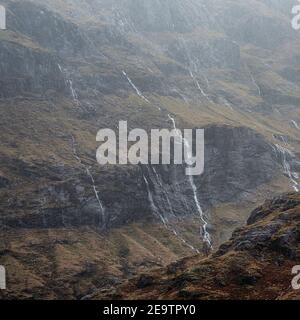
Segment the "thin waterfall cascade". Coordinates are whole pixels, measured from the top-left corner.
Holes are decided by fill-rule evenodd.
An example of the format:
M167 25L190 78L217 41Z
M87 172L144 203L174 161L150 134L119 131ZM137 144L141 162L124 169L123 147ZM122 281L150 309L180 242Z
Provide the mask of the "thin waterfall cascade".
M94 177L90 170L90 168L83 163L77 152L76 143L76 141L73 135L71 135L72 140L72 144L73 154L75 158L78 162L84 169L91 182L91 184L95 197L97 201L99 210L100 216L101 219L98 220L102 222L102 227L105 227L106 219L105 213L105 209L104 205L103 205L99 195L99 191L97 189Z
M123 74L127 79L132 88L135 90L136 94L140 97L145 101L148 103L150 103L150 102L141 92L136 86L133 82L129 77L125 71L123 70L122 72Z
M164 186L164 184L160 176L154 166L151 167L155 175L156 180L166 199L168 206L168 208L170 212L173 216L175 216L170 199L166 190Z
M207 94L203 88L194 73L199 74L199 66L198 68L199 63L200 62L192 58L186 45L185 41L182 39L180 39L179 42L182 46L184 50L188 63L187 67L191 78L200 92L203 97L211 104L215 104L213 100L210 98L209 94ZM202 72L201 76L204 78L207 84L207 87L209 87L209 82L207 76Z
M291 120L292 125L298 130L300 131L300 126L298 124L295 120Z
M202 209L200 203L198 196L198 190L196 185L194 181L194 177L191 175L188 176L193 193L194 200L196 205L197 209L200 219L202 225L201 230L201 234L203 234L203 239L204 243L208 246L209 249L212 249L211 237L207 229L208 229L208 223L206 220ZM189 142L187 139L183 138L181 134L177 128L175 119L169 114L168 116L171 121L172 121L173 127L175 131L181 138L187 151L187 155L190 159L192 156L192 146L190 146Z
M79 98L77 92L74 87L73 82L73 80L68 76L68 72L59 64L58 63L58 67L61 72L64 76L65 82L69 89L73 100L76 104L78 106L80 106L80 103Z
M233 106L232 105L226 98L222 97L221 98L221 99L225 106L229 108L230 110L234 110Z
M197 88L200 92L201 94L210 104L215 105L215 103L210 96L204 89L200 84L195 74L199 74L198 68L196 63L195 62L191 60L190 56L187 53L187 56L190 62L189 72L190 76L192 79ZM219 95L218 97L225 106L231 110L234 110L233 105L224 97ZM200 76L204 78L208 89L209 88L210 84L208 79L204 72L202 72Z
M78 95L76 91L73 86L73 82L70 78L68 81L67 79L67 84L68 82L69 86L72 96L73 100L77 103L79 104Z
M261 89L255 78L252 73L250 69L249 68L248 66L247 68L248 72L251 79L251 81L256 88L258 92L258 94L261 98L262 94Z
M200 218L201 224L201 228L200 232L203 237L204 242L209 250L213 249L212 248L211 237L208 231L208 223L205 219L198 197L198 190L195 184L193 176L189 175L189 180L193 193L194 199ZM198 252L198 250L188 243L186 240L179 236L178 232L173 228L168 225L169 219L160 213L160 209L156 206L154 201L154 197L150 189L149 181L143 173L144 182L147 188L148 198L153 214L161 220L164 226L173 232L176 236L193 250ZM158 184L167 201L169 214L175 216L172 206L171 202L165 189L162 181L154 167L152 167L155 177L156 181ZM133 82L123 69L122 73L125 77L138 96L148 103L150 102L142 93ZM204 91L201 87L197 79L193 75L192 71L189 72L191 76L197 85L198 88L204 97L210 101L211 101L208 95ZM192 149L187 140L181 137L181 133L180 136L184 143L185 147L188 151L188 155L192 158ZM175 132L178 132L174 118L169 115L168 114L168 118L172 120L173 125ZM157 106L156 107L161 111L161 107ZM149 173L150 177L151 175L150 171Z
M187 104L189 104L189 100L184 94L180 93L178 89L174 88L172 88L172 91L179 95L182 100Z
M150 190L150 185L148 180L144 174L143 173L143 178L146 185L148 195L148 199L151 207L151 209L155 216L157 216L162 222L165 227L167 227L167 220L159 211L157 207L154 202L154 200L151 189Z
M161 177L161 175L156 169L154 165L149 165L151 166L147 166L147 171L148 177L151 182L153 186L153 192L154 190L156 196L155 198L159 197L159 201L157 201L157 207L160 211L164 213L164 215L169 222L183 220L181 215L177 213L175 213L175 210L172 203L174 200L173 195L174 197L174 192L172 191L167 190L166 184ZM179 191L174 191L177 192L181 192ZM177 196L178 197L179 193Z
M193 70L189 70L190 75L196 85L202 96L208 100L210 102L212 102L207 93L204 91L196 77L194 75L192 71Z
M297 180L299 180L299 175L298 173L291 170L291 166L290 161L291 161L296 158L296 156L293 151L289 149L278 144L275 144L273 148L276 154L280 158L284 172L285 175L287 175L291 182L293 189L297 192L299 192L300 188L299 183Z
M169 220L169 218L164 216L165 215L161 214L159 209L156 205L154 201L154 197L150 188L150 184L145 174L143 174L143 178L147 189L148 199L149 202L151 207L152 212L155 217L159 218L163 225L167 230L172 232L175 236L177 238L185 245L197 253L200 253L198 249L197 249L185 240L179 233Z
M131 86L135 91L137 95L145 101L150 104L150 102L142 93L133 82L129 77L125 71L123 69L122 74L124 75ZM161 111L161 108L157 105L155 105L156 108L160 111Z

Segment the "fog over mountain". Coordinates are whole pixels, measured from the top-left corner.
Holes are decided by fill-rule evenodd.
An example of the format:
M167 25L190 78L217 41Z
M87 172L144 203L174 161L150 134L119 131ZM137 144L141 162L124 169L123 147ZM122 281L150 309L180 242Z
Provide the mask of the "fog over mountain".
M10 287L0 293L1 298L83 299L112 297L111 292L118 298L136 298L140 289L145 298L199 298L203 297L233 298L241 290L247 299L249 291L244 291L244 285L263 287L265 279L262 275L259 254L266 253L271 265L288 256L280 281L287 281L292 263L299 261L299 227L297 213L300 183L300 32L293 29L291 23L294 0L44 0L0 0L0 4L6 8L7 30L0 30L0 106L1 118L0 177L0 264L6 267ZM205 153L204 174L191 177L186 175L187 165L98 165L96 158L98 129L108 128L118 131L119 121L128 121L128 128L155 129L204 129ZM221 295L214 288L197 296L182 293L183 288L161 295L159 290L167 290L160 281L167 269L151 275L151 282L145 275L151 270L187 261L175 270L170 283L187 274L210 286L214 271L207 271L202 261L209 254L209 270L216 270L225 263L242 264L242 268L255 263L255 281L230 278L231 268L219 283L234 281L236 288ZM263 291L261 298L279 298L281 288L273 277L274 289L271 293ZM237 232L256 213L259 226L250 224ZM145 285L155 285L149 296L143 290ZM246 248L242 245L246 240L258 244ZM202 271L194 273L189 270L199 264ZM195 254L194 260L179 260ZM124 285L124 281L136 276L135 280ZM275 197L263 206L259 207L265 200ZM281 218L287 210L289 218ZM273 239L270 228L277 234ZM283 299L291 296L286 291ZM296 193L283 196L287 191Z

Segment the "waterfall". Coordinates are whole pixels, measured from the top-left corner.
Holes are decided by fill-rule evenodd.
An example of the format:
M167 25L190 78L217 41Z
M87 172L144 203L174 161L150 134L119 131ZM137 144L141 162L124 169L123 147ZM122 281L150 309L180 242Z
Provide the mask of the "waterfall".
M277 144L275 144L275 148L276 154L278 153L282 162L282 165L284 170L284 174L286 174L289 178L291 182L293 189L297 192L299 192L299 184L297 180L299 177L298 173L294 172L291 171L291 166L288 160L288 158L291 158L292 159L296 157L294 153L290 150L287 148Z
M58 62L58 67L61 73L65 73L63 71L63 69L59 63Z
M183 94L179 92L176 88L172 88L172 91L178 94L181 98L186 104L189 104L189 99Z
M154 213L155 216L159 217L159 218L162 222L165 227L167 227L167 220L159 211L154 202L153 196L151 190L150 191L150 186L148 180L144 174L143 173L143 178L146 185L148 195L148 199L153 213Z
M122 71L123 75L124 75L131 86L135 91L137 95L145 101L150 104L150 102L142 93L136 86L133 82L129 77L125 71L124 70ZM159 106L155 105L156 108L160 111L161 111L161 108Z
M226 98L222 97L220 97L220 99L224 104L224 105L230 109L230 110L234 110L233 106L232 105Z
M189 180L193 193L194 200L197 208L202 226L201 229L201 235L203 232L203 239L210 249L212 249L211 237L207 229L208 225L208 223L206 220L198 198L198 190L196 185L194 181L194 177L191 175L189 175ZM189 159L192 157L192 146L190 146L189 141L181 136L181 134L177 128L176 125L175 119L169 114L168 115L169 119L173 122L173 127L178 136L182 137L182 140L187 151L187 155Z
M298 124L295 120L291 120L291 122L294 126L296 129L300 131L300 128Z
M209 97L205 92L200 85L199 81L196 78L191 70L189 70L190 75L193 80L195 83L197 87L201 93L203 97L205 97L208 101L213 103Z
M70 78L68 81L67 79L67 83L69 84L70 91L73 99L77 104L79 104L78 95L76 91L73 86L73 82Z
M170 225L168 218L161 214L159 208L155 204L153 195L150 188L149 182L144 173L143 177L147 190L148 198L153 214L160 219L163 224L167 229L172 231L176 237L177 237L194 251L198 252L198 250L196 249L183 238L179 235L177 231ZM203 236L203 240L209 250L213 249L212 248L211 237L208 231L208 223L205 219L198 197L198 190L195 184L194 179L192 175L190 175L189 180L193 193L194 200L197 208L201 223L201 228L200 232ZM167 192L164 187L161 179L155 168L152 166L156 181L158 184L165 197L171 214L175 216L170 199L169 198ZM150 102L142 93L133 82L123 69L122 73L125 77L138 96L148 103ZM190 74L192 78L195 82L202 95L208 100L212 102L209 97L204 91L201 87L199 82L194 76L192 71L190 69ZM187 140L181 137L190 158L192 157L192 149ZM172 121L174 129L178 134L178 130L176 126L175 119L168 114L168 118ZM155 107L161 112L161 107L157 106ZM151 176L151 172L149 172L149 176Z
M76 142L74 137L72 134L72 140L73 152L74 156L77 160L84 168L88 177L90 178L92 185L93 190L99 207L99 209L101 216L101 220L104 225L105 223L105 210L103 205L101 201L99 196L99 192L96 187L95 180L89 168L85 165L84 165L82 161L78 155L76 148Z
M76 104L78 106L80 106L80 103L77 92L76 91L74 88L73 84L73 80L68 76L68 72L59 64L58 63L58 67L60 71L63 75L65 80L65 82L69 89L73 100Z
M132 88L137 92L135 93L145 101L148 103L150 103L150 102L140 91L135 85L124 70L122 72L123 74L127 79Z
M106 222L105 211L105 209L99 196L99 192L97 189L96 185L95 180L89 168L83 163L81 159L78 155L76 147L76 141L73 135L71 135L72 140L72 144L73 154L75 158L78 162L84 169L87 175L91 181L93 191L98 204L99 211L101 219L98 220L101 221L102 221L102 227L104 227Z
M261 91L261 89L254 77L248 66L246 66L247 69L250 76L252 82L255 87L257 88L259 96L262 96Z
M175 216L172 206L172 205L167 192L164 187L163 182L160 177L154 166L152 166L153 171L155 175L157 181L161 189L162 190L168 204L169 209L171 214Z
M184 51L186 57L188 61L187 67L189 72L190 76L203 97L209 101L207 102L214 104L214 103L207 93L204 90L201 86L198 80L194 74L194 72L199 73L198 66L199 65L199 61L197 59L195 62L194 58L193 60L188 49L186 45L186 43L184 39L178 39L179 41L179 43L182 47ZM205 74L203 72L203 76L208 86L209 82Z
M197 249L189 243L182 237L180 236L178 231L173 227L169 221L169 219L165 217L160 213L158 208L157 207L154 202L154 198L151 191L149 182L145 175L143 173L143 178L147 189L149 204L150 202L151 209L154 216L159 218L162 222L164 227L168 230L172 232L180 241L192 250L196 252L197 253L199 253L199 250Z

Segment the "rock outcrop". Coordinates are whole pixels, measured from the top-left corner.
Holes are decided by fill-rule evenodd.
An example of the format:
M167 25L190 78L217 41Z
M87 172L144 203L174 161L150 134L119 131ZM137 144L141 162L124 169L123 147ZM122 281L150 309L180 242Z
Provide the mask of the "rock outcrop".
M119 286L111 293L105 291L95 294L94 299L112 298L123 299L250 299L300 299L300 292L291 288L291 282L293 277L291 273L293 266L299 264L300 254L300 224L299 220L300 208L300 199L299 194L286 194L267 202L261 207L255 210L250 216L248 225L235 231L231 239L220 247L216 253L205 259L197 256L184 259L172 264L164 269L141 275Z

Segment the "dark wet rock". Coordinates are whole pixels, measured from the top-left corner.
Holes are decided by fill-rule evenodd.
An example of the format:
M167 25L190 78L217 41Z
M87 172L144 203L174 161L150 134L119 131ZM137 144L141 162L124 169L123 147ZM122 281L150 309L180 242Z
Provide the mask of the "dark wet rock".
M85 39L78 26L70 21L64 19L60 16L51 11L47 10L44 6L38 5L28 1L23 1L21 2L9 2L7 8L8 12L13 12L13 15L8 15L7 27L11 30L24 34L32 39L42 47L47 48L54 51L62 56L72 56L85 53L89 47L88 39Z
M49 90L53 90L57 92L64 93L66 89L64 79L58 67L58 59L50 53L41 50L3 41L0 41L0 71L1 75L0 84L0 98L5 98L20 95L44 94Z
M259 280L259 277L257 275L249 274L239 274L236 280L237 280L238 284L243 285L250 285L254 286Z
M143 275L138 279L136 284L137 288L142 289L153 285L154 281L153 277L147 275Z
M193 300L194 299L200 299L205 297L206 295L207 297L207 293L199 291L195 291L183 290L185 289L178 291L178 297L180 298Z
M0 188L4 188L8 187L10 183L9 179L6 178L2 176L0 176Z
M190 283L197 281L199 281L199 279L196 275L187 273L186 273L177 277L173 280L172 280L170 284L169 284L171 288L183 288Z
M296 249L298 244L300 240L300 230L299 225L298 227L288 228L286 229L281 233L272 241L270 245L272 249L278 252L291 259L295 259L295 260L299 259L299 253Z
M262 219L266 217L270 214L275 210L286 211L291 209L295 207L300 204L299 200L297 199L292 199L288 198L285 194L272 200L268 200L264 205L254 210L251 214L247 222L249 226L250 225L253 224ZM284 212L281 216L282 218L283 216Z

